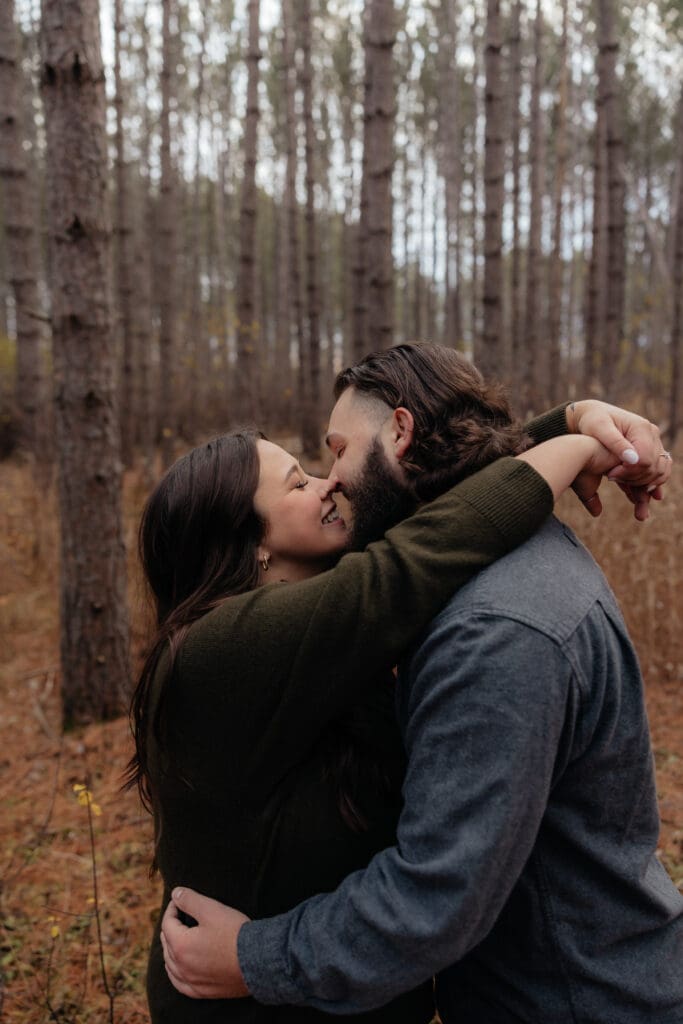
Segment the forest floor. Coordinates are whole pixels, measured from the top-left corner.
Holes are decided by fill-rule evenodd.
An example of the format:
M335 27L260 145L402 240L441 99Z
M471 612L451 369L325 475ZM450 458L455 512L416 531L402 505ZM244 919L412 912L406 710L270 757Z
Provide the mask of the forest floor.
M6 462L0 468L0 1019L8 1024L112 1022L138 1024L148 1020L143 989L147 948L160 900L160 885L148 877L152 837L149 819L139 808L137 795L120 791L121 773L131 752L129 726L125 719L61 734L58 661L57 533L54 498L36 486L28 469ZM638 527L617 489L604 486L606 513L600 521L590 520L572 497L564 498L560 513L579 532L603 566L621 602L643 664L656 763L662 828L659 855L675 882L683 890L683 565L677 553L683 550L683 481L678 477L648 523ZM131 552L144 492L139 477L133 472L126 478L126 539ZM134 653L142 648L145 617L137 570L131 553L131 592ZM73 788L80 784L93 795L91 807Z

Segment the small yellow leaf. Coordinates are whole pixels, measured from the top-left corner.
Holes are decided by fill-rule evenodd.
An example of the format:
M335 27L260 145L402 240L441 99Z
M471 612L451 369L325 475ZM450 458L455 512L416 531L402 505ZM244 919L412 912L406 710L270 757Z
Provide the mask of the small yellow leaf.
M50 934L53 940L58 938L60 934L60 928L56 925L52 925Z

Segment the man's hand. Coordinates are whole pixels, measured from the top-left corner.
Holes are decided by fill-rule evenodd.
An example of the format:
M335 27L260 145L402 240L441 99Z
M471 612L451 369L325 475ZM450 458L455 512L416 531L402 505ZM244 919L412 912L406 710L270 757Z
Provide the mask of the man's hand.
M610 471L608 478L617 482L634 506L634 516L641 521L649 517L649 503L651 499L661 500L663 486L669 479L672 467L671 455L663 449L659 428L641 416L597 400L585 400L571 403L566 411L569 432L586 434L597 439L616 456L620 464ZM602 506L591 476L582 474L574 484L574 489L590 513L595 516L601 514Z
M167 973L175 988L187 996L195 998L235 998L249 995L240 970L237 955L237 937L241 926L250 919L236 910L187 888L176 888L162 919L161 939ZM187 927L179 918L179 910L197 920L197 927Z

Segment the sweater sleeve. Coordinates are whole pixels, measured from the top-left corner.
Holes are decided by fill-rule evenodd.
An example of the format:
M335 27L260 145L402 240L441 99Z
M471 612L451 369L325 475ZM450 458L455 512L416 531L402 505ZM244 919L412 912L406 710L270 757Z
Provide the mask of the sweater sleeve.
M561 436L568 434L565 409L569 403L565 402L531 420L525 425L526 432L533 438L535 445L554 437Z
M347 707L380 671L396 663L455 591L478 571L528 538L552 511L552 493L543 479L525 462L506 457L485 468L414 514L361 553L347 554L333 570L297 584L272 584L226 602L196 625L186 640L180 656L180 693L176 681L174 720L182 723L185 737L197 737L198 750L192 755L194 783L210 792L217 780L207 766L205 779L197 778L204 762L215 765L215 758L201 756L209 750L226 750L227 766L267 788L273 784L273 765L282 778L320 736L321 729Z

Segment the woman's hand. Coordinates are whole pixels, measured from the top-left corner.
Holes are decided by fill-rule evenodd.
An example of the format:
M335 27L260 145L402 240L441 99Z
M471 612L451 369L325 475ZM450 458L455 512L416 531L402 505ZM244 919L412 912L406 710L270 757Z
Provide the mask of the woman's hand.
M609 449L619 460L609 475L609 479L615 481L634 505L634 515L640 522L649 517L649 500L662 500L662 488L669 480L672 468L671 455L664 449L659 428L644 417L601 401L589 399L572 403L566 409L567 426L570 431L594 437ZM573 487L591 515L599 515L602 509L599 497L590 477L579 478Z
M242 925L250 919L237 910L187 888L176 888L162 919L161 939L167 973L174 987L187 996L195 998L233 998L250 995L240 970L237 954L237 938ZM188 927L179 919L179 910L198 921L196 926Z
M619 463L618 457L592 437L574 434L569 434L546 441L516 457L528 463L542 475L552 490L556 501L569 486L573 486L592 515L599 515L601 510L597 491L606 473L610 474Z

